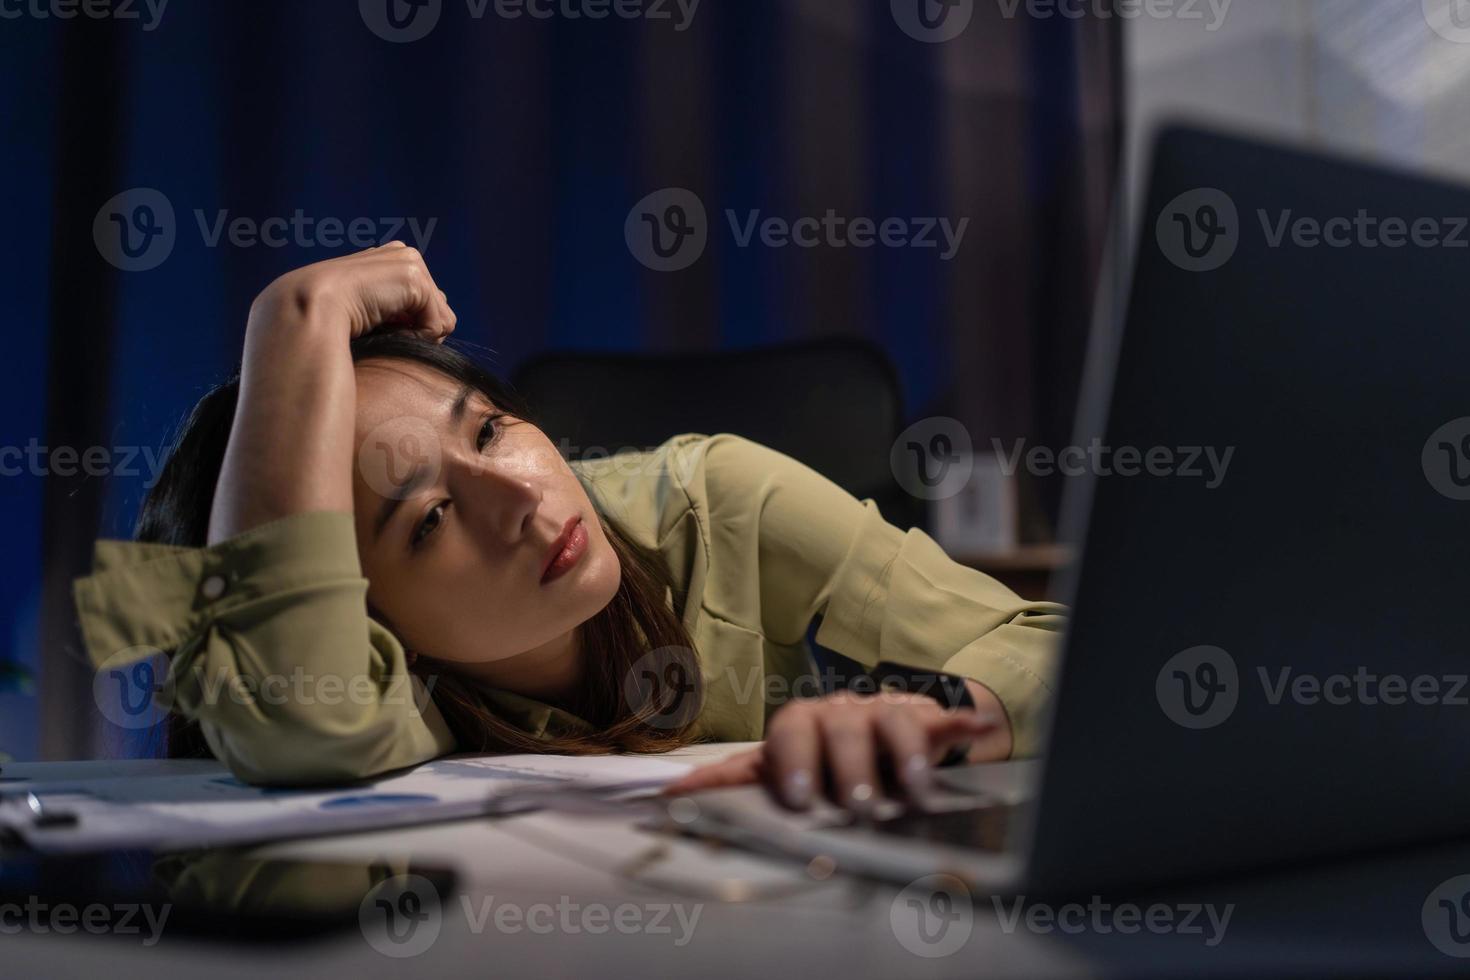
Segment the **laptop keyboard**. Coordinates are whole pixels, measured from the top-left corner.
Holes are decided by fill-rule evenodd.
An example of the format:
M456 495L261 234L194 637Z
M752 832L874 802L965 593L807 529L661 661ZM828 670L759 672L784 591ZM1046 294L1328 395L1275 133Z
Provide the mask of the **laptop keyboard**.
M975 850L1000 851L1005 849L1009 830L1024 804L1009 804L991 803L972 809L953 810L935 813L907 812L888 818L875 821L866 828L881 834Z

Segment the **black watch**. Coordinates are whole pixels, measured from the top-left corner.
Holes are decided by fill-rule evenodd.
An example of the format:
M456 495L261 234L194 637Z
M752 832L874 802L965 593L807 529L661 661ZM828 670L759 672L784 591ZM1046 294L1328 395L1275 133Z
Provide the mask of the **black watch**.
M944 707L977 709L964 677L945 672L911 667L891 661L880 661L866 673L884 689L918 693L932 698ZM971 746L967 743L950 749L937 765L944 767L962 764L966 761Z

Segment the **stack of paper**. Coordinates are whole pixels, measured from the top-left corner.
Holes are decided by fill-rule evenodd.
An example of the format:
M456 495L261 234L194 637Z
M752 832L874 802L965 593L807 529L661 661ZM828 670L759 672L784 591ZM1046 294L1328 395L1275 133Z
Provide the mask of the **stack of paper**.
M538 787L559 786L615 793L663 785L690 771L689 764L643 757L611 756L502 755L498 756L451 756L429 762L402 774L334 790L261 788L242 783L222 767L176 775L112 777L102 776L0 785L0 828L14 832L35 850L56 853L122 848L177 849L245 843L458 819L494 811L497 800Z

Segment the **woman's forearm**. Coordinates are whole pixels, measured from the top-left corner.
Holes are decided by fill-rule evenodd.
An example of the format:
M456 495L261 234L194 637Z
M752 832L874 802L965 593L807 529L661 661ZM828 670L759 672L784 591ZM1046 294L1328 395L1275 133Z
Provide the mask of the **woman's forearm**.
M332 323L327 315L255 309L247 330L239 400L211 512L208 540L210 545L263 523L295 513L317 510L352 511L351 464L354 438L355 382L345 325Z

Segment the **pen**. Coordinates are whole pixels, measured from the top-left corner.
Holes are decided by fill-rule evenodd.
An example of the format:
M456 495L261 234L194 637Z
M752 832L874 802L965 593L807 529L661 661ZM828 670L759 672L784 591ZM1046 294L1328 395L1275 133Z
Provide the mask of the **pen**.
M72 811L56 811L46 808L41 799L34 791L26 793L26 803L31 812L31 821L33 826L39 828L65 826L75 826L79 821L79 817Z

